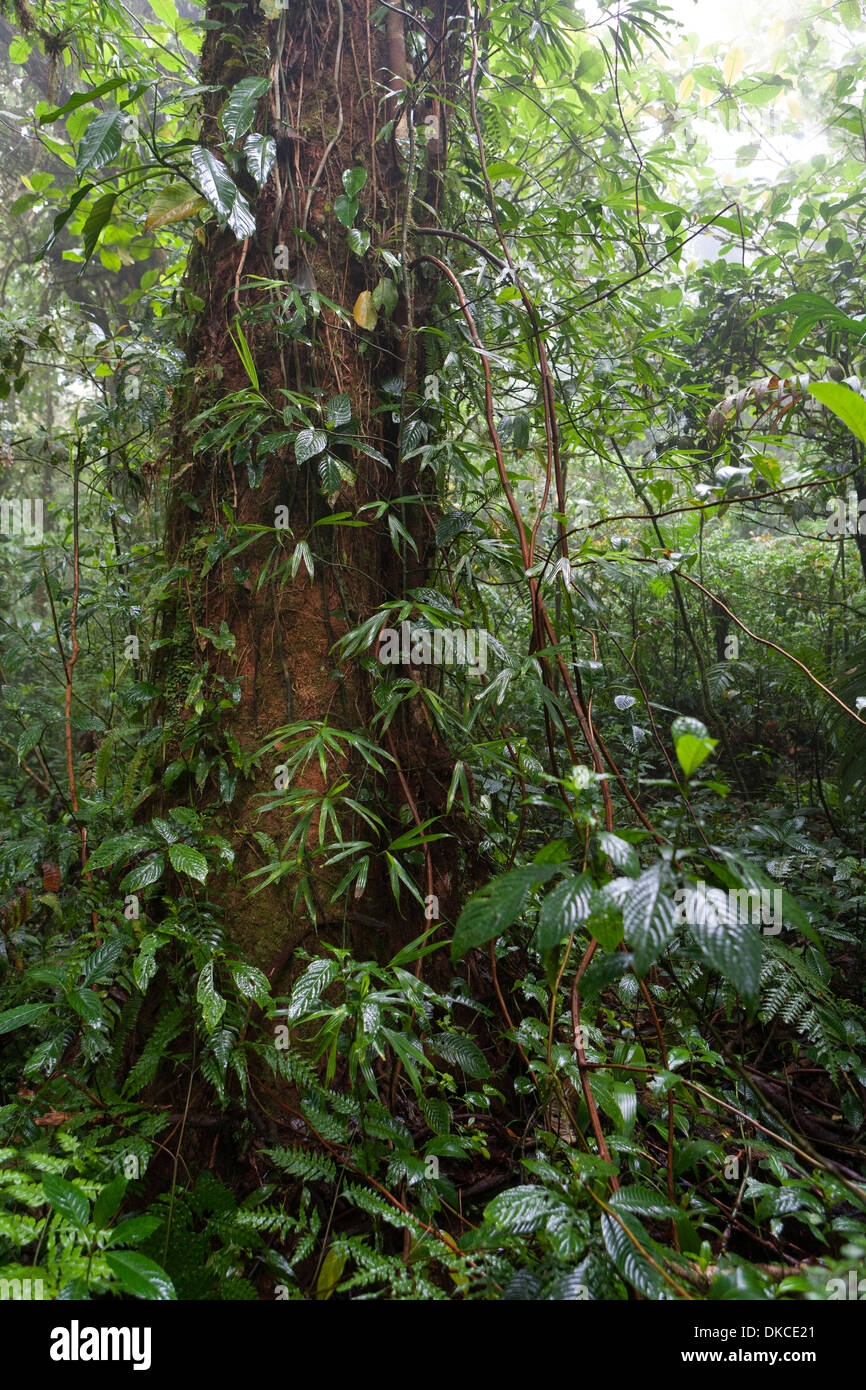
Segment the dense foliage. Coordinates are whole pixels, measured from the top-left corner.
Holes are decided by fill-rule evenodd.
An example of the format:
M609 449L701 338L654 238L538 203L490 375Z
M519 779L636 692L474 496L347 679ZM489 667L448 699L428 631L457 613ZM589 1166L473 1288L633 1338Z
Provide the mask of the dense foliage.
M32 1280L51 1298L314 1299L831 1299L866 1258L866 914L866 641L866 295L863 291L866 39L858 0L761 11L737 42L695 36L688 13L643 0L596 8L539 0L429 5L226 3L13 0L0 21L3 281L0 466L0 1282L15 1297ZM398 81L367 60L397 36L405 60ZM286 677L260 702L254 672L267 657Z

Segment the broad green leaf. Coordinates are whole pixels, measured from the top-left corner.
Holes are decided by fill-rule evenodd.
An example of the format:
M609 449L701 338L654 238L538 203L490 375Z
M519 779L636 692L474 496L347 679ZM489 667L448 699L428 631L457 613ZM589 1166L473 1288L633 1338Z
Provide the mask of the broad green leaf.
M367 181L367 170L362 166L356 166L351 169L345 170L342 175L342 185L348 197L353 198L365 185Z
M93 989L67 989L66 994L66 1000L76 1013L90 1026L101 1027L104 1021L104 1014L100 998Z
M728 51L723 66L723 74L726 86L731 87L741 72L745 64L745 53L741 47L735 46Z
M689 733L697 738L706 738L708 733L706 726L698 719L688 716L678 716L672 723L672 732L674 740Z
M566 1208L563 1201L544 1187L531 1185L522 1185L505 1190L494 1198L485 1208L484 1220L499 1229L515 1234L531 1234L547 1222L553 1213Z
M291 1021L297 1020L304 1015L336 977L338 972L336 962L329 959L318 959L313 962L294 984L286 1017Z
M536 949L543 953L553 949L561 942L567 939L588 916L593 887L591 879L585 874L576 874L568 877L554 887L545 897L542 903L535 938Z
M170 862L176 871L187 875L202 883L206 881L208 870L207 860L201 852L181 842L177 842L169 846L168 854Z
M596 891L592 893L586 925L590 936L594 937L605 952L614 952L622 940L624 931L621 908L604 891Z
M440 1033L426 1040L427 1045L432 1052L452 1065L458 1066L467 1075L476 1079L484 1079L490 1075L490 1067L480 1049L473 1040L457 1033Z
M673 1291L655 1265L661 1265L656 1245L633 1213L618 1213L619 1221L605 1212L601 1219L602 1234L605 1246L617 1270L637 1292L652 1300L664 1300L673 1297ZM652 1265L640 1249L648 1253L656 1264Z
M785 86L780 79L772 79L772 80L757 82L750 86L740 85L737 94L740 101L752 106L765 106L775 101Z
M196 993L197 1000L202 1008L202 1015L208 1032L213 1032L221 1019L226 1007L226 1000L217 992L214 980L214 961L209 961L200 973Z
M145 1240L163 1224L161 1218L156 1216L141 1215L127 1218L123 1220L109 1231L103 1239L106 1246L117 1247L125 1247Z
M518 454L522 453L528 448L530 435L530 420L525 414L518 414L512 417L510 433L512 445Z
M448 1134L450 1130L452 1117L451 1108L445 1100L439 1098L422 1096L419 1101L420 1107L426 1123L435 1134L442 1135Z
M0 1013L0 1035L11 1032L35 1022L49 1012L51 1006L47 1004L24 1004Z
M171 29L176 30L178 23L178 15L173 0L147 0L151 8L159 20Z
M713 1166L722 1166L724 1151L720 1145L707 1140L696 1140L685 1144L675 1151L674 1164L674 1172L675 1176L688 1171L709 1156Z
M762 957L761 925L751 921L751 896L743 912L730 895L718 889L705 888L700 891L687 888L683 909L692 935L704 960L733 984L749 1006L753 1006L758 997Z
M80 203L93 191L93 185L87 184L74 193L66 207L57 213L53 221L52 230L45 242L35 252L34 261L40 261L52 247L61 231L75 212Z
M326 409L327 420L330 425L338 428L349 424L352 418L352 409L350 397L344 393L333 397L328 401Z
M249 172L259 188L263 188L276 161L277 153L276 143L272 137L259 134L251 134L246 137L243 147L246 164Z
M557 864L534 864L513 870L492 880L469 899L458 919L451 947L452 960L456 962L471 948L481 945L498 936L515 922L523 905L528 890L537 884L546 881L558 871Z
M295 454L297 463L302 464L321 453L326 449L328 442L328 437L326 432L322 430L306 429L299 433L295 442Z
M328 454L322 454L319 461L319 473L323 491L327 496L331 496L339 491L344 481L338 460Z
M634 1081L614 1080L610 1085L609 1098L610 1102L607 1112L615 1122L618 1130L626 1135L632 1135L637 1117L637 1095Z
M86 1230L90 1220L90 1202L86 1195L70 1182L54 1174L42 1174L41 1183L46 1198L56 1212L65 1219L70 1221L80 1230Z
M676 756L686 777L690 778L712 752L717 741L712 739L698 739L692 734L683 734L675 743Z
M120 1176L110 1182L99 1194L94 1202L92 1219L94 1226L98 1231L106 1227L119 1208L128 1184L128 1178Z
M359 206L356 199L345 194L340 194L334 202L334 213L340 223L347 228L351 228L358 211Z
M85 962L81 969L80 983L89 986L107 977L127 948L127 942L121 934L106 941L92 952Z
M126 861L136 853L151 846L153 842L151 837L141 832L126 832L119 835L111 836L101 841L88 857L88 868L92 869L108 867Z
M34 43L17 34L9 43L8 54L9 60L16 65L26 63L32 51Z
M126 85L128 79L124 77L114 77L103 82L85 93L75 93L60 107L54 107L38 116L40 125L49 124L83 106L92 104L103 96L119 87Z
M199 182L203 194L216 213L221 224L227 223L239 240L254 235L256 228L255 218L246 200L232 179L225 165L209 150L201 146L195 146L190 153L190 158L195 175Z
M632 1212L642 1217L655 1219L668 1218L677 1214L680 1209L665 1196L646 1185L638 1183L627 1187L622 1187L608 1199L611 1207L620 1212Z
M138 1252L126 1251L110 1251L105 1254L106 1263L119 1282L124 1291L137 1297L149 1300L173 1300L177 1297L173 1283L162 1267L149 1257Z
M772 878L743 855L717 846L717 851L722 857L724 863L713 865L713 871L738 893L744 889L760 898L762 893L769 894L768 902L773 903L772 895L779 886ZM784 890L782 894L783 919L813 943L819 951L824 952L824 946L819 933L807 914L790 891Z
M737 1264L717 1270L709 1290L709 1299L715 1301L722 1300L726 1301L733 1300L753 1301L773 1299L772 1287L762 1274L751 1265L745 1264Z
M133 963L133 977L136 984L142 992L146 992L147 988L157 969L156 958L156 952L160 943L156 935L149 934L142 938L139 952Z
M841 383L828 382L810 385L808 389L810 394L834 413L862 443L866 443L866 399L849 387Z
M349 229L347 238L349 249L356 255L361 256L366 252L370 244L370 233L366 228L360 229L353 227Z
M154 817L151 822L151 827L161 838L167 844L173 844L180 836L180 830L178 826L161 817Z
M708 737L706 727L698 720L683 716L676 719L672 726L676 755L686 778L690 778L712 752L719 741Z
M17 747L17 756L19 764L39 743L44 736L45 728L41 723L37 723L24 730L18 740Z
M664 885L662 865L655 864L641 874L631 885L623 906L623 926L625 939L633 952L635 972L641 976L658 957L676 930L674 901Z
M375 309L388 315L392 314L398 303L399 293L395 281L389 277L381 277L372 293L372 302Z
M88 125L81 139L76 160L76 174L80 175L87 171L96 171L114 160L120 151L122 140L122 134L126 119L125 113L116 109L98 113Z
M230 143L234 143L252 127L258 100L269 88L269 79L264 77L247 77L238 82L233 88L220 114L220 123Z
M802 1184L787 1183L783 1186L764 1193L757 1203L756 1216L762 1221L775 1217L788 1215L803 1210L822 1211L822 1205L819 1199Z
M100 235L102 231L110 219L117 195L114 191L103 195L95 202L85 222L82 235L85 262L90 260Z
M490 162L487 167L488 176L491 180L514 179L525 177L525 171L511 161L503 159Z
M141 889L149 886L158 881L164 871L165 863L162 854L155 854L150 856L139 865L133 868L123 879L120 886L122 891L126 894L136 893Z
M238 988L242 994L253 999L260 1004L265 1004L270 994L269 984L265 975L256 967L248 963L236 962L228 962L228 967Z
M634 846L612 832L602 830L597 837L601 854L609 857L614 867L632 877L637 877L640 872L640 864Z
M758 311L750 317L754 319L767 315L781 315L793 313L797 315L789 336L789 342L792 347L797 345L814 330L819 323L845 331L857 342L866 337L866 320L857 320L847 315L826 297L808 292L799 292L786 298L779 303Z

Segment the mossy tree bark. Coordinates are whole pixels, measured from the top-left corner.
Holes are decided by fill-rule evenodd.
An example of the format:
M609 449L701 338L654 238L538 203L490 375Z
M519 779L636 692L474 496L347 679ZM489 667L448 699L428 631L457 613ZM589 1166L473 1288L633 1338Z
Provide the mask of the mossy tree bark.
M210 5L201 74L208 86L200 141L220 162L228 161L254 216L255 228L242 240L215 219L199 231L189 262L184 294L194 316L186 341L188 372L178 399L167 527L167 559L179 575L164 617L155 677L164 692L164 718L180 729L190 773L172 787L211 809L236 850L235 883L220 884L230 932L254 961L277 976L294 946L313 929L308 910L298 911L292 874L248 900L243 877L263 864L256 829L282 844L292 820L285 809L258 814L282 758L276 748L231 789L240 752L248 759L283 726L325 720L340 729L368 730L374 713L370 679L359 660L339 661L333 644L387 601L424 582L433 550L437 499L405 448L423 418L424 332L436 287L424 273L410 273L413 199L438 208L447 149L446 98L459 66L460 22L440 0L417 26L391 11L382 29L371 21L369 0L310 0L287 9ZM449 756L420 698L405 702L383 747L393 755L385 778L366 777L397 829L441 812L451 775ZM320 866L312 887L320 931L335 920L365 949L414 937L426 924L418 903L397 908L376 854L360 901L328 907L334 882ZM230 143L220 111L237 83L253 75L266 79L251 132L274 138L277 158L261 188L243 166L243 136ZM233 439L213 437L244 399L203 423L202 413L251 386L237 345L246 340L269 415L251 413ZM441 911L447 916L453 882L452 847L440 840L416 862L419 889L426 893L432 868ZM357 772L350 760L309 764L292 785L316 793ZM348 396L358 447L326 426L326 402ZM310 421L329 436L328 450L303 459L297 401ZM273 527L237 555L228 553L255 527ZM294 549L304 542L315 568L312 580ZM335 512L362 526L315 524ZM347 838L367 838L359 821L345 826ZM358 204L353 234L347 226L353 196ZM318 840L318 812L305 839ZM190 682L201 683L197 710ZM365 504L387 503L381 516Z

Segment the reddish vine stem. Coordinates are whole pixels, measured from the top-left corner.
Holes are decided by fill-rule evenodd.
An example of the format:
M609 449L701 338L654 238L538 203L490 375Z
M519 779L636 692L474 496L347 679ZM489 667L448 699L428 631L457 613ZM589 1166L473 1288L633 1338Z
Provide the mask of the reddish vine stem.
M536 349L544 412L547 460L544 493L532 530L529 547L530 567L533 562L537 533L547 505L552 472L554 476L559 516L558 526L561 551L565 559L568 554L565 526L565 498L553 381L534 303L526 290L513 259L499 219L494 195L487 168L485 148L477 112L475 89L479 62L478 43L478 24L473 21L471 0L467 0L466 8L471 37L472 55L468 85L470 117L475 137L481 171L493 224L514 284L519 293L530 323L531 333ZM489 13L488 2L485 19Z
M501 441L496 427L489 362L460 282L448 266L437 257L429 253L423 253L412 263L430 262L442 272L453 286L473 341L481 360L484 379L486 421L497 464L498 475L516 527L524 571L531 569L530 554L525 525L508 477ZM534 646L539 649L543 648L545 635L552 645L582 734L589 750L595 772L602 772L603 765L599 747L603 746L600 739L594 735L588 719L585 706L575 689L558 645L558 640L541 596L537 580L534 576L528 576ZM607 759L630 801L646 826L652 830L630 793L612 759L607 754ZM605 781L602 786L608 830L613 828L613 812L610 790ZM547 683L552 688L548 670Z
M603 771L601 748L609 765L614 772L629 802L658 844L663 842L638 805L600 737L593 730L585 707L575 688L559 646L557 637L534 577L528 576L534 634L537 642L540 625L555 651L557 663L596 772ZM486 421L497 464L500 481L516 526L524 569L531 568L523 518L511 488L501 443L495 423L491 374L488 360L459 280L445 263L430 253L422 253L413 263L429 262L436 266L453 286L473 341L481 360L484 379ZM593 940L572 984L571 1002L574 1037L582 1086L599 1152L610 1161L610 1155L596 1106L583 1065L586 1060L580 1036L578 987L580 979L591 959L597 943ZM614 822L610 789L605 779L602 784L607 829L612 830ZM612 1181L615 1188L619 1181L614 1177ZM500 1008L505 1003L500 996Z
M595 1100L589 1082L587 1070L587 1061L581 1035L579 987L580 981L594 954L598 943L596 939L592 938L575 974L571 991L571 1011L574 1047L577 1058L581 1085L600 1155L608 1162L612 1161L601 1124ZM611 1186L614 1191L620 1186L618 1178L615 1173L611 1177Z
M81 447L79 443L73 468L73 590L70 623L71 655L64 659L66 681L65 696L65 734L68 781L73 812L77 815L79 810L73 756L71 717L71 709L73 682L73 669L78 659L80 649L77 634L77 617L80 582L79 551L79 467ZM81 827L82 847L82 866L86 861L86 830Z

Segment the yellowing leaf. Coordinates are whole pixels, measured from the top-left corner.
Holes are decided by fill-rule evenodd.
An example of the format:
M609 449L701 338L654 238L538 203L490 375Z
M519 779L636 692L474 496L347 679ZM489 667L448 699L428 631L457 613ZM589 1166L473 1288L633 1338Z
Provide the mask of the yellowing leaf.
M677 97L678 103L687 99L693 90L695 85L695 80L693 74L687 74L683 79L678 90Z
M346 1254L331 1246L323 1260L316 1286L316 1298L325 1300L331 1296L341 1277L347 1258Z
M196 193L185 184L176 183L167 185L159 191L148 212L145 224L145 232L172 223L187 219L207 205L206 200Z
M744 67L745 55L741 47L735 46L727 55L723 67L723 74L726 85L730 86L734 83Z
M358 295L353 308L353 317L357 325L364 329L372 331L376 327L378 316L373 300L372 294L368 291L363 291Z

